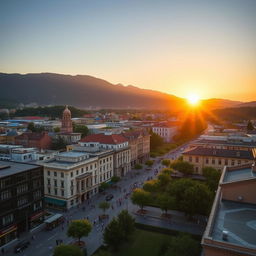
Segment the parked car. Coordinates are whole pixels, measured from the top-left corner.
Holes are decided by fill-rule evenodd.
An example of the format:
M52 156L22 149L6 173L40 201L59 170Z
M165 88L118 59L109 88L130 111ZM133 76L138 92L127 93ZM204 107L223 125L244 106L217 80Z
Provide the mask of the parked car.
M108 194L105 199L106 201L110 201L114 196L112 194Z
M27 240L23 240L19 242L14 248L14 252L17 253L21 252L27 248L30 244L31 243Z

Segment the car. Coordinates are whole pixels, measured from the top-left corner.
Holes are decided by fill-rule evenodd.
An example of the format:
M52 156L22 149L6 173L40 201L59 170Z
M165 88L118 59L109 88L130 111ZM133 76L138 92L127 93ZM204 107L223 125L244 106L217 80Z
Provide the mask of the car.
M30 242L27 240L23 240L19 242L14 248L14 252L17 253L21 252L25 249L30 245Z
M106 201L108 201L112 200L113 196L114 197L112 194L108 194L105 198Z

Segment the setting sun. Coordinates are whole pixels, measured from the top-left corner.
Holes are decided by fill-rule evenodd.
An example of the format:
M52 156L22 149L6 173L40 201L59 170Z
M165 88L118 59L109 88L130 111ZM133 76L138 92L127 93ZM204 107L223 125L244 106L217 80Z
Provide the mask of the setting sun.
M194 94L191 94L187 96L187 100L189 104L195 106L196 104L197 106L200 100L198 95Z

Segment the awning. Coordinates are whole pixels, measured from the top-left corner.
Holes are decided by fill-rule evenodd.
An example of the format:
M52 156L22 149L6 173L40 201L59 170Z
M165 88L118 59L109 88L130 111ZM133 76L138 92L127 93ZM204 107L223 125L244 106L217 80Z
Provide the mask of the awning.
M43 215L44 215L44 211L40 211L42 212L36 213L36 214L31 216L30 219L32 221L36 219L37 219Z
M51 223L63 217L63 215L61 214L56 214L52 216L43 222L47 223Z
M2 231L0 231L0 238L4 236L9 233L13 232L13 231L17 230L17 225L12 225L12 226Z
M53 198L45 197L44 200L47 204L48 203L54 204L60 206L66 206L66 201L61 200Z

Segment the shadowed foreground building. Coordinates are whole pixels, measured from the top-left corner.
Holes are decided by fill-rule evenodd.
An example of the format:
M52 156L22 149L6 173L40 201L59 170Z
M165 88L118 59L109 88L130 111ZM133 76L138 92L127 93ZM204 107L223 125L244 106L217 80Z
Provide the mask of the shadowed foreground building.
M43 222L44 218L43 195L44 197L43 184L43 168L40 166L32 164L19 163L6 161L0 161L0 247L1 247L13 240L16 239L19 234L34 228Z
M251 165L247 165L232 167L224 167L224 169L220 181L206 229L202 239L203 253L204 256L256 256L256 168L255 164Z

